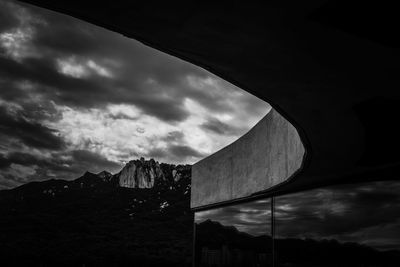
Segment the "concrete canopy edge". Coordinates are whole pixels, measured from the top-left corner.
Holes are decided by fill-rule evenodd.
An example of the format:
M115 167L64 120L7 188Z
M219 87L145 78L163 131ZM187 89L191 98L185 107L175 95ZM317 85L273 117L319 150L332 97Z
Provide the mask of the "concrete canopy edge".
M272 110L262 119L247 133L234 142L226 147L193 165L192 170L192 182L191 205L192 208L220 203L250 196L256 193L277 185L285 181L301 168L305 152L305 148L296 129L284 118L277 111Z

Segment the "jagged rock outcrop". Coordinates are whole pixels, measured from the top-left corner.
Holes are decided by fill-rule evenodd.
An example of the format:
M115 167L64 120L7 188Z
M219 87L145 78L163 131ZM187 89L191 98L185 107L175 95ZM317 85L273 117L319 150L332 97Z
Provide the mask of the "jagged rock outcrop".
M177 182L183 178L187 177L191 175L191 166L189 165L178 165L176 166L172 165L173 169L171 172L172 178L174 182Z
M60 192L65 189L76 188L84 188L101 186L110 187L120 187L146 189L156 187L163 187L168 188L180 182L191 178L191 165L178 165L162 163L159 163L153 159L148 160L143 158L129 161L122 169L122 170L114 175L107 171L103 171L96 174L87 171L80 177L74 180L70 181L59 180L61 188L67 184L68 188L59 189Z
M180 180L181 176L181 174L177 172L177 170L175 169L173 170L172 171L172 176L175 182Z
M165 180L165 176L160 166L160 164L153 159L146 161L143 157L139 160L133 160L128 162L120 172L114 175L113 180L116 180L119 186L123 187L132 188L150 188L154 187L155 183L159 181Z

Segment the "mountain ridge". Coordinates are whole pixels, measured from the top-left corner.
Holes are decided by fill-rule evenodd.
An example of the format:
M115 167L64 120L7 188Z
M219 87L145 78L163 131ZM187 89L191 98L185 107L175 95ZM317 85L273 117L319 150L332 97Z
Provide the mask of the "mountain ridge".
M178 164L178 165L166 163L160 163L152 158L146 160L142 157L139 159L130 160L120 171L114 174L105 170L98 173L97 174L86 170L83 175L72 180L60 179L53 178L46 180L29 182L13 188L0 190L0 192L11 191L26 187L31 184L46 183L74 184L79 182L83 183L82 186L88 186L88 183L92 182L89 186L104 182L109 183L113 186L129 188L135 188L146 189L153 188L154 186L167 181L174 181L176 182L183 177L187 177L188 171L191 171L191 165L187 164Z

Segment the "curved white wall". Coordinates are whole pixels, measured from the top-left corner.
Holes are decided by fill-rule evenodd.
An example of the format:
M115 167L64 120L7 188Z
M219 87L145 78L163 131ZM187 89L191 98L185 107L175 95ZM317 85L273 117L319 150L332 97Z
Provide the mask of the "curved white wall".
M305 150L297 131L292 125L277 112L272 110L246 134L233 143L219 151L193 165L192 172L191 207L194 208L249 196L260 191L265 190L286 180L296 171L301 167L302 162Z

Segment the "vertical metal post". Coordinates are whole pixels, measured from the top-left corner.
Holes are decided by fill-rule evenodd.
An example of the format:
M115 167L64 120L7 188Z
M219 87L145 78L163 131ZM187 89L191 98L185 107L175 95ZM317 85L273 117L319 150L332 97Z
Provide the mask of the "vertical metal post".
M275 205L274 197L271 197L271 230L272 248L272 266L275 267L276 267L275 247L275 213L274 209Z
M195 259L196 255L195 255L196 239L196 224L195 217L195 213L194 211L193 229L193 238L192 255L192 267L196 267L195 264Z

